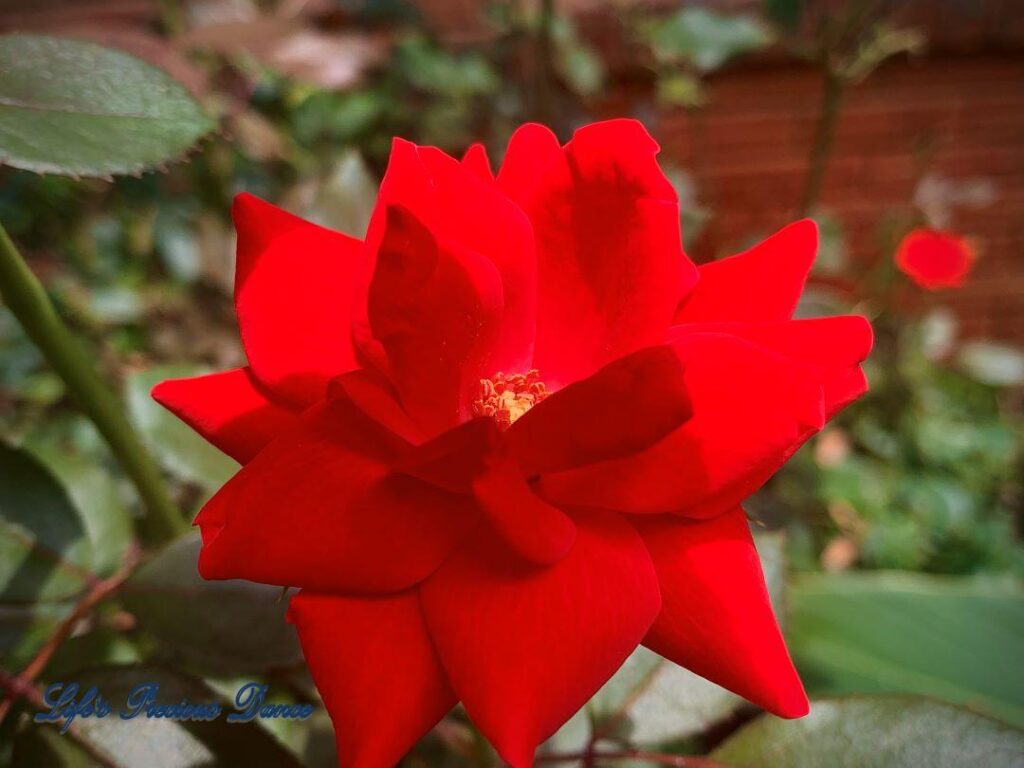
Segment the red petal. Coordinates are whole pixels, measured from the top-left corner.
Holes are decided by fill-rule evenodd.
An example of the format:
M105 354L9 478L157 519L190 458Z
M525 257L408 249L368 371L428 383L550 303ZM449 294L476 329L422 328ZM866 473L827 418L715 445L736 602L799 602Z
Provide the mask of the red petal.
M783 717L800 717L808 713L808 699L787 651L772 610L759 559L743 511L738 508L705 521L683 521L672 516L632 518L647 546L659 578L663 608L644 640L645 645L661 655Z
M694 416L666 438L632 457L603 462L576 470L542 476L538 487L542 495L558 504L596 506L640 513L674 512L694 516L709 516L734 506L764 483L801 444L824 424L822 387L815 372L807 366L732 336L721 334L693 334L676 343Z
M814 220L805 219L789 225L759 244L738 255L701 265L697 286L681 306L675 318L676 323L711 321L747 321L786 320L792 316L815 257L818 244L818 230Z
M552 157L551 138L537 127L523 128L514 138L498 181L529 215L537 239L539 296L535 366L550 385L563 385L588 375L605 363L643 347L660 343L678 304L696 280L696 270L683 253L680 239L678 202L672 186L658 168L655 157L659 147L636 120L613 120L579 129L560 156Z
M353 276L362 257L363 243L342 234L311 224L247 193L236 196L232 211L238 235L235 302L243 342L255 377L277 395L301 407L323 398L329 378L357 367L350 336L353 300Z
M505 435L526 477L532 477L541 473L569 469L607 459L630 455L649 446L679 426L691 413L680 361L671 346L648 347L609 364L591 376L568 386L539 403L513 424Z
M697 323L674 327L669 334L669 340L681 339L692 333L727 333L745 339L769 350L809 365L819 372L825 395L826 418L829 418L866 391L866 381L858 366L867 358L873 343L872 328L865 318L857 316L834 317L775 322L743 323L733 322Z
M501 282L493 263L475 253L449 243L440 244L432 232L407 209L392 207L369 293L369 315L372 332L386 352L393 382L407 411L427 435L436 434L461 422L468 414L468 408L480 380L490 374L488 350L497 333L502 307Z
M195 521L202 529L204 545L199 560L200 573L210 579L244 578L253 581L327 591L360 592L393 591L411 586L432 572L457 545L469 524L468 500L408 476L389 474L389 464L403 445L346 399L334 399L307 410L294 428L270 443L206 504Z
M569 554L555 565L538 569L515 556L499 540L485 532L467 542L421 589L428 629L453 687L473 721L513 768L530 766L536 746L552 734L593 695L625 659L645 633L660 609L657 582L647 553L637 533L616 514L596 513L577 516L578 536Z
M290 599L289 618L296 626L309 669L334 724L339 763L347 768L378 768L397 764L407 751L457 703L438 660L426 630L416 591L378 598L343 597L303 591Z
M576 525L563 511L549 504L536 495L524 478L522 472L509 455L495 461L481 474L473 480L472 486L475 497L500 536L519 554L530 561L541 564L552 564L564 558L572 547L576 537Z
M463 166L478 176L483 180L493 182L495 178L490 163L486 150L483 144L479 143L473 143L466 151L461 161Z
M417 426L403 409L393 388L378 372L369 370L359 370L347 373L331 381L328 390L328 397L342 396L350 400L368 416L395 435L412 444L419 443L423 437L421 432Z
M213 445L242 464L250 460L270 441L296 421L297 414L267 398L257 387L247 367L207 375L163 381L154 387L151 394L154 399L181 419Z

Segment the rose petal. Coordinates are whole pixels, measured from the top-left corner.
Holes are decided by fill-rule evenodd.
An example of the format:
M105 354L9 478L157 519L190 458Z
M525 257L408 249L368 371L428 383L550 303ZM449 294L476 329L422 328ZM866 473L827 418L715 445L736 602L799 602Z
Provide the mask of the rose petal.
M662 610L643 641L645 645L661 655L730 690L781 717L800 717L808 713L808 699L787 651L772 610L759 559L743 511L738 508L708 520L688 522L673 516L631 518L648 548L658 576L662 598Z
M358 367L350 336L355 275L364 250L361 242L342 234L312 224L246 193L236 196L232 211L238 235L235 302L240 330L252 372L270 391L297 406L303 407L323 398L329 378Z
M535 747L554 732L593 695L626 658L646 632L657 613L660 603L655 575L645 548L636 532L616 514L596 513L576 516L577 538L569 554L555 565L541 569L518 558L485 529L463 546L421 589L427 625L448 677L470 716L506 762L517 768L531 765Z
M241 463L247 463L268 443L296 421L297 414L288 408L274 402L259 390L248 368L240 368L207 375L162 381L152 389L152 397L219 449Z
M483 144L479 143L473 143L466 151L463 156L461 161L464 167L474 173L482 179L486 181L493 182L495 179L486 150Z
M204 544L199 561L200 574L209 579L242 578L258 582L328 591L370 593L405 589L429 575L457 545L472 521L468 500L411 477L391 474L389 464L405 445L346 400L337 398L308 409L295 427L269 444L205 505L196 520L202 531Z
M489 374L488 350L496 335L502 309L501 280L493 264L477 254L450 243L440 243L424 224L407 210L393 206L369 293L369 318L374 337L380 341L387 355L392 378L404 407L427 435L434 435L463 421L469 414L469 406L481 378Z
M765 482L811 434L820 429L824 422L822 386L816 372L805 365L730 335L697 333L675 343L694 415L666 438L631 457L602 462L575 470L544 475L538 484L540 494L557 504L598 506L639 513L675 512L692 516L709 516L734 506Z
M648 447L678 427L691 413L680 361L671 346L648 347L609 364L596 373L557 392L533 407L509 428L505 436L525 475L530 478L541 473L569 469L607 459L629 455Z
M675 323L723 321L747 321L788 320L794 312L816 254L818 245L818 230L814 220L805 219L789 225L757 245L738 255L701 265L697 286L680 307L675 317Z
M553 155L550 136L536 126L524 127L513 138L498 181L529 216L537 239L539 300L535 363L545 381L557 387L587 376L603 364L643 347L660 343L677 306L696 280L696 270L682 252L676 194L656 164L657 145L636 120L612 120L579 129L560 155Z
M339 762L347 768L374 768L396 765L410 748L457 703L433 648L424 622L417 592L411 591L384 597L365 598L337 596L303 591L290 599L288 619L296 625L307 664L334 725Z
M866 391L866 381L858 366L867 358L873 343L873 332L866 318L855 315L790 321L741 323L737 322L696 323L673 327L669 334L669 341L677 340L694 333L726 333L745 339L762 347L806 364L819 372L825 394L825 411L827 420Z

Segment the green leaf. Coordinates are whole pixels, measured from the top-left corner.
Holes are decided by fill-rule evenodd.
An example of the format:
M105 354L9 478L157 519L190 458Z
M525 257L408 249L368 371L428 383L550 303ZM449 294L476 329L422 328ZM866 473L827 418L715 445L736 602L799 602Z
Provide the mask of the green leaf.
M139 172L178 158L214 125L184 88L163 71L128 54L87 42L40 35L13 34L0 37L0 159L6 164L36 172L78 176L101 176Z
M170 472L185 480L195 483L211 493L224 484L238 469L238 464L215 448L190 428L152 399L150 392L154 385L165 379L193 376L208 372L201 368L189 365L166 365L131 374L126 381L126 397L130 417L161 464Z
M815 701L807 718L788 721L765 715L744 727L711 754L711 759L725 764L747 768L949 768L980 766L987 768L1014 768L1024 762L1024 733L1010 726L958 707L913 697L872 696Z
M1024 591L1017 583L973 578L938 577L896 572L803 575L792 584L786 596L790 605L788 638L791 651L812 694L834 694L888 692L927 695L973 707L1019 725L1024 722Z
M114 710L105 718L76 718L75 723L82 735L117 764L126 768L145 765L149 768L192 768L196 766L232 766L257 765L263 768L299 768L300 762L269 733L254 722L228 724L226 716L234 707L201 681L178 672L154 665L108 665L78 673L74 679L84 691L94 684ZM143 683L158 683L156 702L162 705L180 704L184 699L193 704L220 702L225 709L218 718L208 721L178 721L162 718L148 718L143 714L135 719L123 720L117 716L132 688ZM34 727L17 739L14 752L16 765L52 765L60 768L89 764L70 760L66 750L57 746L51 734L57 730L54 723ZM27 754L46 754L27 750L39 749L40 736L63 761L40 763L18 759Z
M705 73L719 68L731 58L766 46L771 40L771 34L756 18L744 15L730 16L721 14L699 7L687 7L653 27L650 38L656 58L663 63L673 63L688 62Z
M43 600L52 601L78 594L88 583L92 554L85 527L63 487L41 463L26 452L0 443L0 584L0 603L27 603Z
M161 646L204 674L219 677L257 673L271 668L300 665L302 658L294 629L283 619L288 600L281 600L281 589L239 580L207 581L199 576L197 566L200 539L196 533L176 540L135 573L120 591L123 602Z

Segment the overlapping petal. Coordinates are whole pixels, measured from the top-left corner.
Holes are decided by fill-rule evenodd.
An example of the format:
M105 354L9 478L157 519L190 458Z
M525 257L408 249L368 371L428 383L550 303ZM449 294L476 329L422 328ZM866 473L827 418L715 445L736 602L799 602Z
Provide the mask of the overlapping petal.
M737 508L708 520L692 521L670 516L631 517L647 546L661 585L662 609L643 642L650 649L782 717L800 717L808 712L807 698L774 617L758 555L742 510Z
M660 442L632 456L599 463L568 472L553 473L542 477L537 485L543 496L558 503L605 507L636 513L674 512L699 517L714 515L734 506L764 483L809 436L824 424L823 390L818 373L810 366L729 334L693 333L674 341L694 415Z
M330 378L358 367L351 338L351 329L356 273L363 258L362 242L303 220L249 194L239 194L235 200L232 210L238 237L235 288L235 304L241 335L253 374L274 394L301 408L323 398Z
M180 379L165 380L152 389L152 398L176 415L217 448L243 464L250 460L268 443L297 420L297 413L287 407L273 401L261 390L247 367L212 374Z
M791 319L817 252L818 242L818 227L812 219L804 219L787 226L767 239L740 254L701 265L697 286L682 303L675 317L675 323L730 321L772 321Z
M290 599L289 619L295 624L308 666L334 725L339 761L346 768L377 768L396 765L408 750L457 703L428 636L416 590L382 597L344 597L303 591Z
M639 123L632 120L611 120L579 129L563 150L545 129L527 125L514 135L498 178L499 185L528 213L536 237L538 266L538 302L537 341L534 365L549 383L560 386L590 374L601 365L643 347L660 343L679 303L696 281L696 270L682 252L677 197L654 159L659 147Z
M391 474L390 465L405 445L344 398L336 398L305 411L294 427L269 444L206 504L196 519L204 538L198 567L205 578L242 578L258 582L318 590L363 593L393 591L411 586L432 572L456 546L472 522L468 499L408 476Z
M420 588L427 625L450 682L472 720L497 749L502 758L516 768L531 766L535 746L555 732L607 680L644 636L658 612L660 604L657 580L648 553L637 533L617 514L597 512L576 515L577 537L568 555L553 566L540 567L519 558L484 528Z

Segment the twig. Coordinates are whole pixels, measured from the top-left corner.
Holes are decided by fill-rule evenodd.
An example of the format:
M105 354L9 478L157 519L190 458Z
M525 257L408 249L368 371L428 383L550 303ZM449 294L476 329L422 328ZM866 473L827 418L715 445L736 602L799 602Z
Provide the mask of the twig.
M15 677L4 675L7 694L0 703L0 724L4 720L17 698L35 691L33 683L42 672L54 654L73 632L78 623L88 615L101 602L117 590L131 574L139 563L141 551L137 543L133 542L126 553L122 566L111 576L94 584L75 606L71 613L66 617L23 670Z

